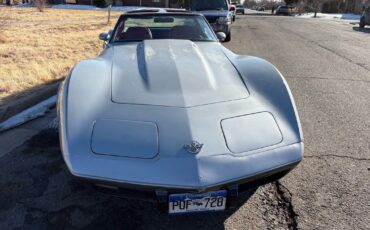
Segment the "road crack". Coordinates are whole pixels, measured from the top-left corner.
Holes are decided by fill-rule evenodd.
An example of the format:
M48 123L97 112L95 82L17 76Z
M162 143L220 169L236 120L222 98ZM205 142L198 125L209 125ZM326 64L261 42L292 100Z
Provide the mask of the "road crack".
M275 181L260 188L260 193L262 196L262 209L263 219L266 225L261 228L270 230L277 229L288 229L293 230L298 229L297 219L298 215L295 211L292 202L292 193L284 186L278 181Z
M362 161L370 161L370 159L368 158L360 158L349 156L344 155L328 154L325 154L321 155L316 155L318 156L312 155L304 155L304 158L315 158L322 159L326 157L333 157L349 159L353 160Z
M306 77L302 76L298 77L293 77L285 76L285 78L298 79L308 79L312 80L314 79L325 80L329 80L338 81L336 80L343 81L358 82L362 82L369 83L370 81L370 80L351 79L345 78L336 78L320 77Z
M287 220L288 228L293 230L298 229L297 217L299 216L295 211L292 202L292 193L283 185L282 185L280 181L275 181L274 184L277 194L277 196L278 200L282 201L282 205L284 206L285 211L287 214Z

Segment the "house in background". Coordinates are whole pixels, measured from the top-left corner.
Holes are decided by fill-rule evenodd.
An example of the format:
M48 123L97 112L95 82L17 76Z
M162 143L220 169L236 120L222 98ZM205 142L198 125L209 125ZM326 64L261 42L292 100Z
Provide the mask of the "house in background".
M142 6L155 7L176 8L186 8L190 6L190 4L191 0L109 0L111 1L113 6ZM94 5L94 0L48 0L51 1L63 1L63 3L72 4L93 5Z
M112 5L119 6L140 6L159 7L168 7L169 3L169 0L112 0ZM94 5L94 0L64 0L64 3L71 4L77 4L90 5Z
M155 7L176 8L184 8L190 5L190 0L111 0L113 6L142 6ZM71 4L77 4L94 5L94 0L64 0L64 3Z
M106 0L111 2L113 6L141 6L154 7L177 8L186 8L190 6L190 4L191 0ZM91 5L95 5L95 0L45 0L50 4L72 4ZM9 5L16 5L20 3L30 3L34 0L0 0L0 4Z

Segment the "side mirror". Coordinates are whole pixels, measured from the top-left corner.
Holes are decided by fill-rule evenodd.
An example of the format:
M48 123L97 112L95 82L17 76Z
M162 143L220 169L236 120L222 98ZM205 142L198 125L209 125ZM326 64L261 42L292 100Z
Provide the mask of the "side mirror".
M103 41L107 41L111 38L110 37L109 33L100 33L99 35L99 39Z
M221 42L225 41L226 37L226 34L223 32L217 32L216 35L219 41Z

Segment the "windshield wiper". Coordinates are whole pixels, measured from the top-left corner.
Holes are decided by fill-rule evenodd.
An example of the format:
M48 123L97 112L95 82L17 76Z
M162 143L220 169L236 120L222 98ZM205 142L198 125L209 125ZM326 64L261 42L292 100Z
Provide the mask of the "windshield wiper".
M200 39L191 39L191 41L196 42L217 42L214 40Z

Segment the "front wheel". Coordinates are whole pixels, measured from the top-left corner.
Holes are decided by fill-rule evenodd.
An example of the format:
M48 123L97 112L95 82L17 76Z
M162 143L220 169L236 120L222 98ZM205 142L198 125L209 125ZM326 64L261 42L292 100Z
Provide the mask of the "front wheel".
M361 18L359 25L360 28L364 28L365 26L365 22L364 18Z
M229 42L231 39L231 32L229 32L226 37L224 41L225 42Z

